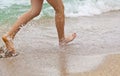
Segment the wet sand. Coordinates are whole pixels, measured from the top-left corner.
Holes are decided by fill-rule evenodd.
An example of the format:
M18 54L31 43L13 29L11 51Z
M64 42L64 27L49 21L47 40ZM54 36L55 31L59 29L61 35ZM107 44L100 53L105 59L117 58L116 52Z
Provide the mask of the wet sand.
M104 61L103 62L103 63L99 65L96 69L86 72L80 73L71 73L67 76L119 76L120 74L120 59L119 61L120 57L120 54L115 54L117 55L108 55Z
M88 17L70 18L66 18L66 27L65 25L66 34L69 34L73 32L76 32L78 36L77 37L74 41L66 46L62 47L59 47L57 37L57 33L55 28L54 19L52 18L36 20L34 20L30 22L18 32L14 41L16 49L20 54L19 56L10 58L6 58L0 59L0 76L119 76L120 70L120 60L119 62L120 56L120 27L120 23L119 25L120 17L120 11L116 11L118 12L112 12L103 14L98 16ZM9 27L7 28L2 28L3 31L0 31L0 36L9 29ZM0 44L2 47L2 40Z

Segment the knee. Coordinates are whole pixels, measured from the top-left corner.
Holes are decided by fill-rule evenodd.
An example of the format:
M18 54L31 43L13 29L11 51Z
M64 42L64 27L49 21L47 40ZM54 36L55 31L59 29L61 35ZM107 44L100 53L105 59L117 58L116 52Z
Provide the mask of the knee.
M31 9L30 12L31 16L35 17L39 15L40 14L40 10L35 9Z
M60 17L64 17L64 6L59 7L61 8L55 9L55 11L56 15Z

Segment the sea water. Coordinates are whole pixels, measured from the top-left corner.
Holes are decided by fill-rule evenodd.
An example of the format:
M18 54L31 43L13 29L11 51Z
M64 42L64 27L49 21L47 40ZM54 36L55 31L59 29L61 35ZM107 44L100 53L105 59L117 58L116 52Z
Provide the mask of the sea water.
M119 10L120 8L120 0L63 0L63 1L65 8L65 13L66 17L72 17L87 16L91 16L100 14L104 12L107 12L113 10ZM0 24L2 24L8 22L10 23L15 21L19 16L28 10L29 10L31 2L30 4L30 0L0 0ZM52 16L53 18L54 14L54 11L52 7L48 4L46 0L44 2L44 4L40 17L42 16L43 17L50 17Z
M8 59L9 60L1 61L0 64L2 69L0 72L1 75L4 76L12 75L13 76L21 76L25 75L30 76L60 76L59 72L61 74L64 70L68 70L71 74L72 71L73 73L80 72L85 72L95 68L105 59L105 55L104 54L118 53L120 49L120 36L119 31L120 33L119 27L120 29L119 20L120 16L119 13L115 14L105 15L94 17L92 16L101 14L104 12L108 12L112 10L119 10L120 8L120 0L63 0L63 2L65 6L65 13L66 17L71 17L66 20L66 33L69 34L75 31L77 34L77 38L63 49L59 48L58 43L57 33L54 25L54 20L44 19L46 20L31 21L33 22L26 24L29 26L22 27L22 29L18 33L15 38L14 42L15 44L15 48L17 52L20 52L20 54L16 59L12 61ZM0 33L6 31L1 29L5 26L15 22L18 17L30 8L30 0L0 0ZM54 11L52 7L45 0L44 4L40 17L36 18L38 19L42 17L54 17ZM89 17L84 17L78 18L81 16L91 16ZM17 71L14 74L13 71ZM17 67L20 66L22 67Z

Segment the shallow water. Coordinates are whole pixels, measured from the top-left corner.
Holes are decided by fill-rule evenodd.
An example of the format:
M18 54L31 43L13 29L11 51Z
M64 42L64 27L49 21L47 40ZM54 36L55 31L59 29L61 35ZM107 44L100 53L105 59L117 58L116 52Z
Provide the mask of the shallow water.
M101 14L104 12L108 12L112 10L120 10L120 0L63 0L63 1L65 8L65 14L67 17L71 17L86 16L92 16L96 15ZM30 0L8 0L10 1L6 0L0 0L0 27L2 23L3 24L7 22L12 23L22 14L26 11L30 9ZM43 1L46 1L46 2L44 2L43 9L42 8L41 15L39 16L46 17L50 17L52 16L53 18L54 14L54 10L53 9L47 2L46 0Z
M89 55L100 54L112 53L119 52L120 41L120 37L119 32L120 32L119 28L119 15L112 13L112 15L107 14L99 16L93 17L87 17L71 18L67 18L66 20L66 24L65 28L66 32L66 35L68 35L74 32L78 33L77 34L77 38L72 42L69 45L65 46L63 51L66 51L71 54ZM24 47L26 48L27 47L30 49L38 49L45 52L45 51L49 51L51 49L51 51L56 52L58 51L55 49L59 49L56 29L54 24L54 20L52 19L46 19L44 20L33 21L30 23L28 23L28 26L23 27L21 31L17 34L15 41L16 46L18 49ZM25 45L22 45L23 44Z
M68 73L84 72L96 69L104 60L108 54L115 53L119 53L120 47L120 36L119 32L120 24L119 25L120 17L119 12L113 12L111 13L107 13L102 15L91 17L68 18L66 18L66 27L65 25L66 34L71 34L69 33L76 32L77 34L77 38L72 42L66 46L65 46L61 48L58 46L58 42L56 29L54 23L54 19L48 19L34 20L30 22L18 32L14 41L16 49L21 54L18 56L13 58L1 59L0 60L0 72L1 76L67 76ZM3 34L2 31L1 34Z

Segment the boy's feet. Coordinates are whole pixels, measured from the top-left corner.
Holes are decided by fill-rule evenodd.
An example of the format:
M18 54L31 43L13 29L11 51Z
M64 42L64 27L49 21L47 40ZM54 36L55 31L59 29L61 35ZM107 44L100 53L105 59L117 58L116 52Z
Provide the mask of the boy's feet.
M61 41L60 43L59 41L59 45L65 45L70 42L74 40L76 37L77 36L76 33L73 33L73 34L69 36L62 40Z
M2 39L4 42L6 46L6 48L8 51L13 53L14 55L15 52L14 45L12 41L12 38L8 37L10 36L4 35L2 38Z
M12 51L8 51L4 46L2 47L0 47L0 58L3 58L14 57L20 54L17 52L13 53Z
M10 52L11 51L6 51L5 54L4 58L5 56L5 58L18 56L20 54L17 52L13 53L12 51Z

